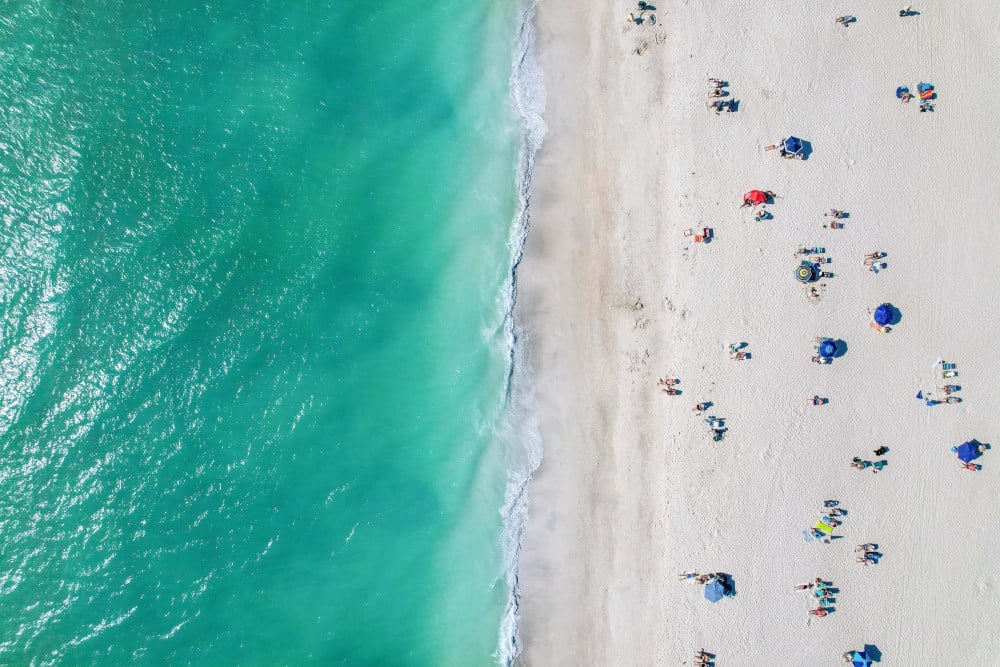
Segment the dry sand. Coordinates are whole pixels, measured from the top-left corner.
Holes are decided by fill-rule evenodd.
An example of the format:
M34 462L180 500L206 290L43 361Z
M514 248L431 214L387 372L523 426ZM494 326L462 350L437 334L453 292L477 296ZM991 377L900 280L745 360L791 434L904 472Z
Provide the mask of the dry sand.
M845 650L877 645L886 665L1000 664L1000 533L995 529L1000 446L981 457L982 471L963 471L948 448L972 437L998 446L998 244L994 221L1000 208L1000 131L992 87L1000 60L1000 3L984 1L914 5L921 15L900 19L891 4L692 0L657 3L655 25L625 25L631 5L542 0L537 13L538 41L547 87L549 132L537 163L533 188L533 223L519 277L518 313L537 380L545 458L530 488L530 516L520 563L522 665L682 665L701 647L718 654L718 665L836 665ZM820 303L810 302L793 276L798 244L825 246L834 273ZM926 407L913 395L939 384L931 365L940 357L957 364L963 404ZM801 530L816 521L824 499L837 499L848 512L837 541L805 543ZM679 571L731 573L738 595L710 605L699 586L677 581ZM820 575L840 588L833 615L810 617L811 600L792 586ZM718 116L705 109L708 76L726 78L740 110ZM896 100L894 89L931 81L939 94L933 114ZM739 196L754 187L779 193L771 221L755 222ZM783 160L761 148L792 133L812 143L809 160ZM827 367L809 363L815 335L845 340L847 352ZM691 406L709 400L730 429L722 442L713 442ZM871 331L869 310L887 300L903 317L888 336ZM887 469L876 475L848 467L852 455L873 460L876 446L889 446ZM885 558L874 568L856 564L852 548L862 542L877 542ZM885 250L888 268L876 275L861 265L866 251ZM850 212L843 230L823 229L823 212L832 207ZM663 396L654 384L660 376L680 377L683 396ZM681 230L708 226L716 231L712 244L691 244ZM749 342L750 361L730 361L725 345ZM851 11L858 21L845 30L833 18ZM807 405L814 393L831 398L825 407Z

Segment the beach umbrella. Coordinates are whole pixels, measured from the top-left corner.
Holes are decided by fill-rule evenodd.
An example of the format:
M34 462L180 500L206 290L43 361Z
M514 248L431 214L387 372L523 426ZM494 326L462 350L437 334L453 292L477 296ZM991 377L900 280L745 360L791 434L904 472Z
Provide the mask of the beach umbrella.
M896 97L898 98L902 98L903 94L908 93L909 93L909 88L905 86L901 86L896 89Z
M875 310L873 315L875 323L881 326L884 326L890 323L892 319L892 307L888 304L882 304Z
M707 584L705 588L705 598L713 603L717 602L723 598L725 594L725 590L723 584L716 580Z
M817 278L817 271L814 265L804 260L796 270L796 279L803 283L814 282Z
M833 357L837 350L836 344L830 339L825 339L818 345L818 355L825 358Z
M868 657L866 652L862 651L853 651L851 655L851 663L853 667L870 667L872 664L872 660Z
M743 198L744 202L750 202L756 205L765 203L768 199L767 193L759 190L751 190L745 194Z
M959 459L965 463L969 463L981 455L978 445L971 442L966 442L954 449Z
M783 141L784 149L789 153L796 155L802 152L803 148L803 143L801 139L793 136L790 136Z

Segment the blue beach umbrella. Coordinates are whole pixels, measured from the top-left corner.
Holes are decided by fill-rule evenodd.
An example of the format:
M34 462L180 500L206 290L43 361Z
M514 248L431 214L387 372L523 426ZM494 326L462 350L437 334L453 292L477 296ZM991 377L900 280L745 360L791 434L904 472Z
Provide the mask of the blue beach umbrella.
M790 136L783 141L784 149L795 156L803 151L803 143L801 139L793 136Z
M969 463L980 456L981 454L977 445L970 442L966 442L956 448L955 451L959 459L965 463Z
M721 582L717 581L712 581L706 585L704 594L706 599L713 603L717 602L723 598L725 594L725 589Z
M851 664L855 667L869 667L872 665L872 661L864 651L853 651L851 655Z
M824 339L818 346L818 355L825 358L829 358L833 357L837 350L836 344L830 339Z
M908 93L909 93L909 88L905 86L901 86L896 89L896 97L898 98L902 98L903 94Z
M892 309L890 305L886 303L881 305L875 310L873 315L875 323L881 326L889 324L892 319Z

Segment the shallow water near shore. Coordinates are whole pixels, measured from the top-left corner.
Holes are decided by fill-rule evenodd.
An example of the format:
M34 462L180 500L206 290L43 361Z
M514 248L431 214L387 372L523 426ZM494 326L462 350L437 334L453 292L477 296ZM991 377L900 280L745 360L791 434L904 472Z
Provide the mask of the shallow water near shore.
M226 2L208 4L113 2L97 7L22 2L0 21L2 238L0 439L3 467L0 662L12 664L492 664L507 595L501 537L509 458L503 451L510 336L505 324L520 135L508 95L519 8L440 0L422 7Z

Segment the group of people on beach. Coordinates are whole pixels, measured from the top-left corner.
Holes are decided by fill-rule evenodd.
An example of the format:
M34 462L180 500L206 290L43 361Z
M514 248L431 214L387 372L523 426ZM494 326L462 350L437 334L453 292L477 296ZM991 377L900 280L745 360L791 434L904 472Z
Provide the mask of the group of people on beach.
M719 577L718 573L704 574L700 574L694 571L687 571L689 572L684 572L679 575L679 579L682 581L691 581L698 584L703 585L715 580Z
M877 565L882 555L878 550L878 544L866 543L867 544L857 545L855 549L856 557L857 562L866 566Z
M832 604L835 600L832 582L827 582L818 576L814 581L796 585L794 588L796 591L807 590L811 591L817 601L818 607L809 611L810 615L824 617L833 611Z
M638 15L634 11L630 11L627 17L627 23L637 25L641 25L647 21L654 26L656 22L656 16L651 12L655 11L656 7L642 0L640 0L637 5ZM647 12L650 12L647 19Z
M677 378L673 378L669 377L667 378L662 378L656 382L662 392L668 395L680 395L681 391L676 385L681 381Z
M851 467L861 470L869 469L876 474L882 470L889 463L885 460L871 461L860 459L862 458L856 456L851 459ZM874 450L876 453L885 448L881 448ZM886 448L885 451L889 451Z
M713 110L717 115L724 111L735 112L737 102L732 98L724 99L730 94L727 88L729 84L725 80L713 77L708 78L709 86L709 91L708 93L709 101L707 106L709 110Z

